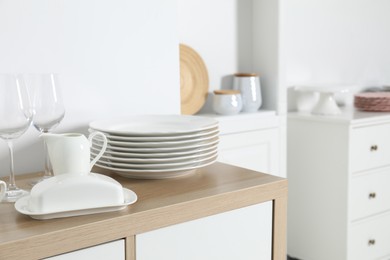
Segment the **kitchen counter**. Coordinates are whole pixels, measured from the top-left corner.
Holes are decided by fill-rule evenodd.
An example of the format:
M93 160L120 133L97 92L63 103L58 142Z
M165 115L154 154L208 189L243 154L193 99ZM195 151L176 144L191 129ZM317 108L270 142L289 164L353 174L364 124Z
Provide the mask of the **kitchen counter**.
M36 259L60 254L123 238L126 238L126 260L135 259L135 235L160 228L201 218L263 202L273 201L272 259L286 259L286 219L287 197L287 181L282 178L260 173L221 163L215 163L196 171L193 175L176 178L161 180L140 180L123 178L112 173L101 169L95 169L94 172L104 173L118 180L123 186L132 190L138 195L138 201L134 204L121 211L74 217L41 221L19 214L14 208L14 203L0 203L0 259ZM28 174L17 177L17 184L21 187L28 188L32 178L36 178L38 174Z

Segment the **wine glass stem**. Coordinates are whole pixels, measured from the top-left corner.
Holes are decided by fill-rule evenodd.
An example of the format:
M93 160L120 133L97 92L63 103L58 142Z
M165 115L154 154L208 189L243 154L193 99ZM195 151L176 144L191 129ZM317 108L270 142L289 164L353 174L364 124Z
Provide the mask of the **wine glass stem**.
M11 140L7 140L7 144L9 149L10 163L10 173L8 186L8 190L13 190L17 189L15 181L14 170L14 166L13 149L13 143Z
M45 168L44 177L50 177L54 176L52 174L52 172L50 160L48 154L47 146L46 141L43 142L44 146L44 151L45 163L44 170Z

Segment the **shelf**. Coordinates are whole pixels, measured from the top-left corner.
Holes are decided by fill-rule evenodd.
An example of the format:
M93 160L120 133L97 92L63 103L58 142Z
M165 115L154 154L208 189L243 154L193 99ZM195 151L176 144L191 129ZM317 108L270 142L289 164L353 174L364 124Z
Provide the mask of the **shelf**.
M263 129L275 128L279 127L279 116L277 116L275 111L271 110L260 110L255 113L240 113L236 115L229 115L207 114L199 114L199 116L203 116L212 117L218 120L220 129L221 135L239 132L244 132Z

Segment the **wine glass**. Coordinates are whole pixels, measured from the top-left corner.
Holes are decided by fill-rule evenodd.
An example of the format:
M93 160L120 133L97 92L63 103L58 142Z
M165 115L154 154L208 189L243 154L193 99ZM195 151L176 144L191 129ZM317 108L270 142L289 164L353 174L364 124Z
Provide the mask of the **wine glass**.
M7 143L10 157L10 176L5 196L2 200L10 202L14 202L19 198L29 193L28 192L17 187L15 182L14 169L13 146L13 140L19 137L26 132L31 123L33 114L30 106L28 93L22 77L12 74L0 74L0 138L4 139Z
M65 111L58 79L58 75L51 73L45 74L30 74L25 76L29 88L31 88L32 97L32 107L34 112L33 125L40 133L47 133L52 130L61 122L65 115ZM50 162L47 152L47 147L44 141L44 150L45 164L43 177L36 182L38 182L53 176L52 168Z

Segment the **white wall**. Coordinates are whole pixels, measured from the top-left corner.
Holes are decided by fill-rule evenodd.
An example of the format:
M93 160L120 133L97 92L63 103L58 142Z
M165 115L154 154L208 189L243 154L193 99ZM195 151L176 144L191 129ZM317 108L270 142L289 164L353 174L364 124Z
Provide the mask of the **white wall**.
M332 84L356 84L368 86L384 84L390 84L390 18L389 14L390 6L390 1L384 0L316 0L280 0L283 4L283 33L286 41L284 53L285 54L286 80L287 85L303 83Z
M60 72L66 110L65 119L55 131L60 132L71 131L86 132L88 122L100 118L124 116L134 114L180 114L179 55L177 32L177 8L175 0L34 0L0 0L0 72ZM27 133L15 142L15 166L18 173L35 171L43 169L43 147L36 130L31 127ZM8 165L9 161L5 142L0 142L0 176L8 175Z

